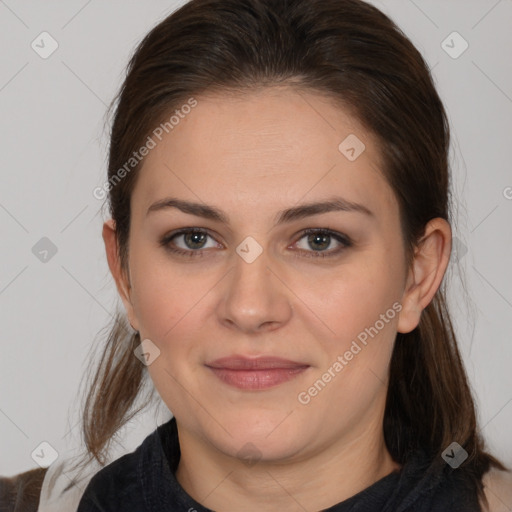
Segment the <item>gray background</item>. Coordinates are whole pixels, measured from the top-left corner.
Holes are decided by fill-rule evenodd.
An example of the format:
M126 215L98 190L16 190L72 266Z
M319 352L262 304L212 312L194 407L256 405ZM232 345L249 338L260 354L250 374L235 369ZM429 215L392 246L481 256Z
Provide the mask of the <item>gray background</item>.
M60 454L77 436L78 387L91 347L102 340L99 334L119 304L106 263L101 235L104 213L91 192L105 180L107 141L104 119L106 107L120 86L127 61L135 45L149 29L182 2L162 1L12 1L0 1L0 38L2 63L0 67L0 252L1 256L0 285L1 352L0 365L0 474L10 475L36 466L30 455L43 440L49 442ZM456 257L461 265L450 269L451 295L461 349L476 397L482 430L492 450L507 463L512 464L512 397L510 323L512 312L512 231L509 226L512 213L512 139L512 0L395 1L373 2L392 17L419 48L431 66L453 128L452 164L454 173ZM60 45L53 54L44 60L30 46L46 30ZM43 263L31 249L46 236L58 250ZM452 58L441 45L453 53L462 50L462 40L448 36L456 30L470 46L457 58ZM469 298L465 298L459 274L465 273ZM139 440L149 432L138 432Z

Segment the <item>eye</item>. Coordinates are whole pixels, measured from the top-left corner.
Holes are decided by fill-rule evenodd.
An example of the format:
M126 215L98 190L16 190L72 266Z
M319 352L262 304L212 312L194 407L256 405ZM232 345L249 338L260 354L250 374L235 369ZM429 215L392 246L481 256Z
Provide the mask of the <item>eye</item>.
M328 257L337 255L348 247L352 246L352 242L348 236L328 229L308 229L303 232L299 240L295 245L299 244L300 240L306 239L305 243L300 249L304 252L306 257ZM334 240L338 244L338 248L327 251L324 249L328 249L332 244ZM314 248L310 251L308 247Z
M300 239L293 245L300 245L301 239L306 239L303 247L299 247L299 252L306 257L329 257L337 255L347 248L353 245L351 239L346 235L327 229L317 229L311 228L302 232ZM166 235L159 243L169 251L175 254L190 257L200 257L204 256L205 249L214 248L218 248L220 244L214 241L212 245L208 246L207 243L208 238L214 239L206 230L198 228L184 228ZM330 250L325 250L333 245L335 241L338 247Z
M209 233L203 229L193 228L183 229L165 236L160 242L160 245L164 246L166 249L174 253L191 257L203 256L203 250L206 249L219 246L215 243L209 247L204 243L208 237L213 239ZM180 241L185 245L180 246L175 240Z

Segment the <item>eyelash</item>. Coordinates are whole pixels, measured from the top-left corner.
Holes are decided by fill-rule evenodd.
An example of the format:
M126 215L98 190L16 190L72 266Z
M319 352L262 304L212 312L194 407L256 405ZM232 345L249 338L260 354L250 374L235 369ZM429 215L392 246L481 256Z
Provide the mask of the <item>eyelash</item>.
M297 240L297 242L309 234L327 235L334 239L342 245L340 248L328 251L313 251L299 250L299 252L304 253L305 257L320 258L332 257L336 256L346 249L353 245L352 240L346 235L324 228L310 228L301 232L300 236ZM196 228L185 228L169 234L160 240L160 245L172 253L188 257L203 257L206 249L190 250L185 250L171 246L171 241L178 236L186 234L204 234L213 238L208 231Z

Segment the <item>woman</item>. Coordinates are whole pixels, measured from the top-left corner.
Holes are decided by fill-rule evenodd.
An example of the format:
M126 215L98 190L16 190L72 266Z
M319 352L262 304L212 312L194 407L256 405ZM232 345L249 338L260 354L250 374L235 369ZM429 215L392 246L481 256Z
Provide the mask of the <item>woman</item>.
M474 405L446 306L442 284L451 251L448 154L449 132L444 110L423 58L396 26L377 9L359 0L192 0L149 32L133 56L117 103L111 138L108 180L95 194L108 194L111 216L102 229L109 265L134 333L126 335L122 316L113 327L86 404L84 431L89 454L102 462L110 440L131 415L147 373L174 418L157 429L134 453L123 456L97 473L86 488L77 511L244 510L384 510L388 511L499 510L511 481L501 462L485 452L477 427Z

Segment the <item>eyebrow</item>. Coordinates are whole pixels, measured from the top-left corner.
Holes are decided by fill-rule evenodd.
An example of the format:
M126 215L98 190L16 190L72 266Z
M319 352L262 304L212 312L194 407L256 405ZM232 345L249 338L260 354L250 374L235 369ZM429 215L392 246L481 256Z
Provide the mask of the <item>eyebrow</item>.
M287 223L305 218L311 216L335 211L356 212L364 214L373 218L374 214L367 207L361 204L349 201L340 197L333 197L328 200L320 202L312 202L289 208L278 212L276 216L276 225ZM153 212L160 211L171 208L175 208L180 210L185 213L205 218L210 220L229 224L229 218L222 210L210 205L182 200L172 197L168 197L152 204L147 211L146 216Z

